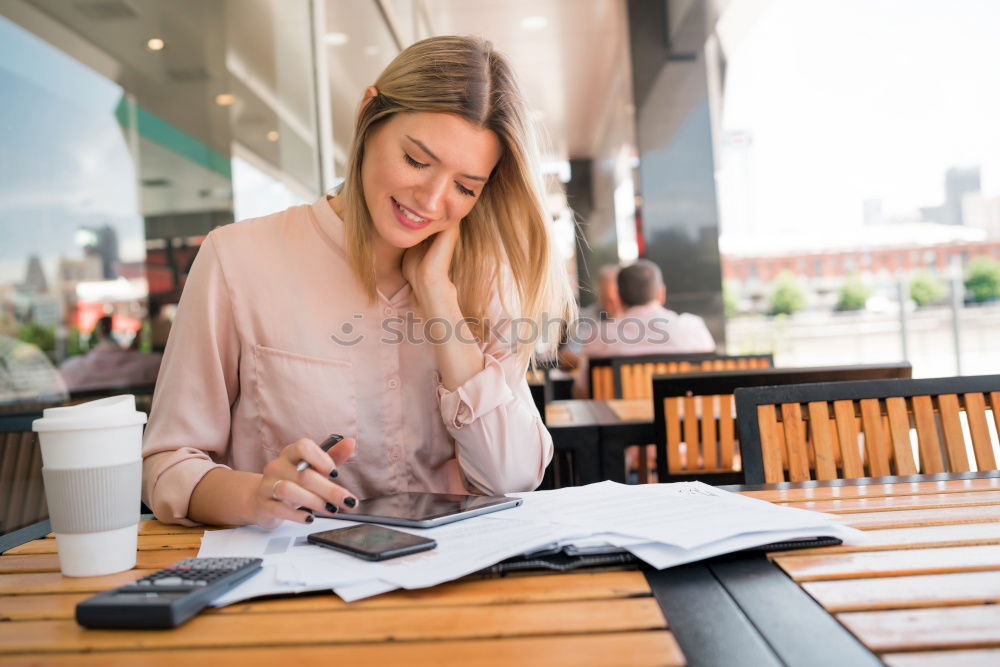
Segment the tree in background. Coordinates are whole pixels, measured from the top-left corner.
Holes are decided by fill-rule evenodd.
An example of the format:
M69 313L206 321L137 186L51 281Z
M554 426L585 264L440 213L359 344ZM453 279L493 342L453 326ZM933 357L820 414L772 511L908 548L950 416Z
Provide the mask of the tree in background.
M769 301L772 313L776 315L790 315L802 309L806 304L807 299L806 290L796 276L790 270L784 270L774 279L769 297Z
M726 317L734 317L739 311L739 307L740 297L738 289L732 281L725 281L723 284L723 290L724 312Z
M943 299L947 291L945 283L936 277L925 271L921 271L910 281L909 290L910 298L920 307L935 304Z
M17 338L22 341L36 346L44 352L52 352L55 348L55 331L54 327L47 327L34 322L26 322L20 329L17 334Z
M975 302L982 302L1000 298L1000 262L988 257L978 257L970 262L965 281L966 294Z
M857 274L850 274L842 285L839 292L838 300L835 306L835 310L840 311L850 311L863 309L871 292L871 288L866 285L862 282Z

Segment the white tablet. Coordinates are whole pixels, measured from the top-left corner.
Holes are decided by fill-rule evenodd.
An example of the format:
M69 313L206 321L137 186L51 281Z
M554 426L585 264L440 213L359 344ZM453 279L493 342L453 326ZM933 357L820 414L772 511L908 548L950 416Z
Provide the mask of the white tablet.
M523 502L521 498L502 496L485 496L410 492L368 499L359 501L358 506L351 510L343 510L335 514L315 514L319 517L419 528L429 528L476 516L517 506Z

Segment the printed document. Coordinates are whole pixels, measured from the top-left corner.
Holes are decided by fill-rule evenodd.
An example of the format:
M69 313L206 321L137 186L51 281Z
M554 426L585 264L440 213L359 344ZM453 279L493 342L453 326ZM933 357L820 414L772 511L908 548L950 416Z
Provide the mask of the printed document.
M480 571L508 558L551 548L575 547L581 553L620 546L652 566L661 569L767 543L820 536L833 536L848 542L859 542L862 532L838 523L836 516L781 506L727 492L698 482L628 486L608 481L586 486L516 494L525 500L521 506L429 529L393 528L437 540L436 549L375 563L306 542L310 533L355 525L351 520L319 519L309 526L287 522L271 532L253 526L206 532L198 555L259 557L265 560L262 571L213 602L216 607L259 596L332 589L348 602L399 588L413 589L432 586Z

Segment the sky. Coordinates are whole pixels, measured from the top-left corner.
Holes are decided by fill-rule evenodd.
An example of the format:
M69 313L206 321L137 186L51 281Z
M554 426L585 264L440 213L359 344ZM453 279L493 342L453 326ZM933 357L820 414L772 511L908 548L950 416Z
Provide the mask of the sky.
M951 166L981 165L984 194L1000 195L1000 4L995 0L772 0L728 55L722 122L725 131L748 131L753 138L744 166L731 150L723 151L719 173L723 230L729 232L740 217L748 214L757 232L862 225L863 199L881 199L885 216L913 216L919 207L941 204L944 197L944 172Z
M140 215L134 164L120 126L113 113L123 96L121 87L83 66L72 58L4 18L0 17L0 116L3 138L0 150L0 285L22 281L29 255L39 255L51 284L59 259L83 257L74 237L77 227L111 225L118 231L119 253L125 261L143 258L143 221Z

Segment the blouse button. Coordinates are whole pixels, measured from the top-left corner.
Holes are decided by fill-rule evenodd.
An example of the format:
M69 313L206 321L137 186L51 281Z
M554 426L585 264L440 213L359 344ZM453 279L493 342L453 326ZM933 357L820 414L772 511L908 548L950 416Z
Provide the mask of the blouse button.
M385 316L389 316L393 314L393 310L392 308L388 306L384 308L383 312Z
M393 390L398 388L399 384L399 383L398 379L394 378L390 378L387 384L388 388Z
M398 462L400 460L401 456L400 448L397 446L392 446L389 451L389 459L394 462Z

